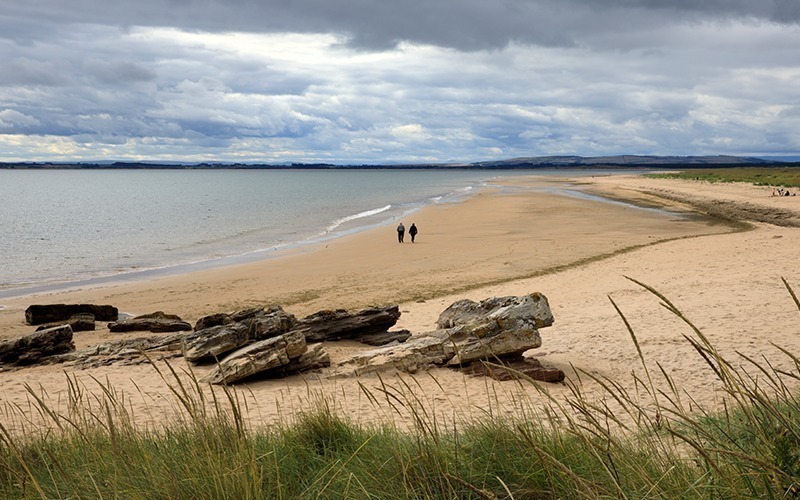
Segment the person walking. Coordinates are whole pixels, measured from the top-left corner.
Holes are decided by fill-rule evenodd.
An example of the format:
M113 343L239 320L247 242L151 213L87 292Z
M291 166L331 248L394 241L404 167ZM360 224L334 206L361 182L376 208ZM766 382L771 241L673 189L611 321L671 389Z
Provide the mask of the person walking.
M397 229L398 237L398 242L403 244L404 240L405 228L402 222L398 225Z
M411 237L412 244L413 243L415 242L415 236L417 235L418 231L417 227L416 226L413 222L409 229L409 234Z

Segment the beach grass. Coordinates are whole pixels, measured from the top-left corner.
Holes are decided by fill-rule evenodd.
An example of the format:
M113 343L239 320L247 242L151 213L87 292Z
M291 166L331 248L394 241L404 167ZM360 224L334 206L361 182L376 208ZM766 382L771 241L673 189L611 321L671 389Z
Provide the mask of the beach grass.
M657 178L672 178L713 182L743 182L761 186L788 187L800 187L800 168L794 167L734 167L732 168L704 169L694 169L676 172L646 174L646 177Z
M690 334L681 334L705 363L727 396L723 411L711 413L695 405L669 373L647 360L624 313L610 296L642 364L633 374L637 391L631 392L615 381L577 370L566 397L551 396L545 386L521 376L516 383L522 394L537 395L522 402L514 415L491 411L452 422L439 421L421 399L402 389L406 379L391 383L381 380L380 390L361 387L370 400L390 400L395 411L411 417L414 426L405 430L389 422L372 425L354 422L338 415L332 395L320 395L313 408L274 425L255 428L246 425L244 405L234 389L226 388L218 396L210 396L190 373L188 379L171 368L155 368L174 396L181 416L162 426L137 426L123 394L99 380L101 395L90 394L74 379L68 378L68 409L60 414L33 388L28 388L32 406L49 425L35 424L13 408L5 408L5 419L21 419L22 434L0 425L0 497L11 498L533 498L786 498L800 495L800 401L794 389L800 381L800 357L782 349L793 369L777 369L766 359L756 360L739 353L735 361L722 356L698 327L658 290L632 279L687 325ZM582 379L590 379L602 388L601 395L584 393ZM782 281L800 313L800 302L788 281Z

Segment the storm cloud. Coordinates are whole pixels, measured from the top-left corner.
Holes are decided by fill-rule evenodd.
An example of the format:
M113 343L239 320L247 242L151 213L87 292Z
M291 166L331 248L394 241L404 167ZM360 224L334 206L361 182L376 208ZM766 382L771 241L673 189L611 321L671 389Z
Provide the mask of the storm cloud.
M681 1L639 0L361 1L142 0L131 2L85 0L10 2L0 0L0 161L136 159L198 161L375 163L417 161L465 161L552 154L709 154L790 155L800 151L800 4L794 0L733 0Z

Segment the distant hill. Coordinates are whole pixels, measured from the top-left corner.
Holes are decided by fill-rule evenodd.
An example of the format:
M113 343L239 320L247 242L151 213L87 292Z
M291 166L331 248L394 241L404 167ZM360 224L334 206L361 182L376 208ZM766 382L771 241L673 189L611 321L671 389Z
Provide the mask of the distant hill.
M721 155L715 156L654 156L620 155L618 156L584 157L578 156L555 156L525 157L496 161L479 162L471 164L477 167L512 168L570 167L574 168L619 167L659 167L663 166L702 167L736 166L753 165L772 165L780 163L753 157L742 157Z
M196 163L176 162L172 163L147 161L135 162L106 161L88 162L17 162L0 163L0 168L13 169L379 169L482 169L486 170L501 169L531 169L560 168L583 169L612 168L712 168L744 166L800 166L796 163L790 163L753 157L725 156L663 156L619 155L615 156L585 157L579 156L553 156L521 157L502 160L461 163L378 164L340 165L321 163L264 164L242 163Z

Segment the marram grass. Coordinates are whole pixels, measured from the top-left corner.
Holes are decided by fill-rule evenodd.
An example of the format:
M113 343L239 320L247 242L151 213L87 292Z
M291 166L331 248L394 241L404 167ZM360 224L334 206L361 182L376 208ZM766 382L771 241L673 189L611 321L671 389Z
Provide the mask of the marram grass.
M292 421L250 430L244 423L242 404L233 391L225 390L223 399L208 398L195 378L187 385L174 371L163 375L185 416L160 429L138 429L122 395L102 383L102 395L90 401L74 378L69 380L69 408L63 415L53 411L39 394L29 388L32 404L51 425L28 424L22 437L0 425L0 498L382 498L546 499L551 498L787 498L800 496L800 400L786 385L800 380L800 358L784 350L795 369L777 371L765 360L757 361L740 354L746 369L722 357L697 327L671 301L646 284L635 282L661 299L662 305L683 320L694 334L684 336L719 380L728 396L724 412L709 414L695 407L690 412L675 382L658 366L649 366L622 311L611 301L625 324L642 363L642 375L634 375L639 394L630 394L618 383L582 372L569 384L570 396L556 399L531 380L520 382L526 390L541 392L549 403L543 408L523 407L515 417L499 417L500 412L487 412L481 419L444 425L427 412L424 403L400 388L384 384L379 396L362 387L371 399L391 397L397 410L413 414L414 430L403 431L394 426L357 424L340 417L327 397L319 397L315 409L295 415ZM590 377L605 390L604 398L584 396L579 379ZM786 279L783 283L800 311L800 303Z

